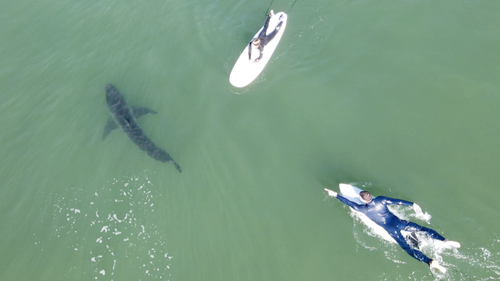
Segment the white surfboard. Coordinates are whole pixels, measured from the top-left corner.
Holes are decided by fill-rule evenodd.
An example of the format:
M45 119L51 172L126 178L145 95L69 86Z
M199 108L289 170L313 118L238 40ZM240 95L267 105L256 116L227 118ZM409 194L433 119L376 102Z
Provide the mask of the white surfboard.
M374 230L377 235L390 242L397 243L389 234L385 229L374 222L370 219L364 214L356 211L351 208L352 211L356 213L363 223ZM358 204L365 204L361 200L359 194L362 190L356 187L349 184L344 184L339 184L340 194L347 199ZM373 200L375 198L372 194Z
M265 46L262 58L257 62L253 62L249 60L248 53L249 44L247 44L245 48L234 65L229 78L230 83L235 87L242 88L248 85L257 78L269 61L283 35L287 21L287 15L283 12L276 13L270 20L268 27L267 34L272 32L280 22L283 22L275 37ZM254 35L250 43L253 39L258 37L259 33L263 30L264 26Z

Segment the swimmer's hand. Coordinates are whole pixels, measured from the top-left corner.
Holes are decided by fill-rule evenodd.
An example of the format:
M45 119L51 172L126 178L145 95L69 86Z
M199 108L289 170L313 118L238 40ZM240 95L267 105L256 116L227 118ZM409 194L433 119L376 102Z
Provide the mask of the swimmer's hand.
M447 269L444 267L438 264L435 260L431 260L430 264L429 262L430 269L436 269L442 272L442 273L446 273Z
M418 214L423 214L421 207L417 204L415 203L414 202L413 207L414 211Z
M326 189L326 188L323 190L327 191L329 196L337 197L338 193L332 190Z

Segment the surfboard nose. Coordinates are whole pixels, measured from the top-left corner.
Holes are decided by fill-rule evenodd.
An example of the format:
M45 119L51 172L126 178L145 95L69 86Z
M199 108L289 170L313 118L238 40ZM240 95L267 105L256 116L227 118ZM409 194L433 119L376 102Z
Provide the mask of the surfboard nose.
M340 189L345 188L349 188L352 186L350 184L340 183L339 186Z

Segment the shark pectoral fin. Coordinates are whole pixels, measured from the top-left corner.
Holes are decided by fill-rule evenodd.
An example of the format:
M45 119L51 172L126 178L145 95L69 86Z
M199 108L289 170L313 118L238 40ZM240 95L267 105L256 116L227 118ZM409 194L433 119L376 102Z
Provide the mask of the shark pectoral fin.
M102 139L104 142L104 140L111 132L119 127L116 123L112 117L110 117L106 125L105 125Z
M158 113L157 112L151 109L143 107L139 107L133 106L135 107L132 107L134 115L138 119L142 116L149 113L154 114Z

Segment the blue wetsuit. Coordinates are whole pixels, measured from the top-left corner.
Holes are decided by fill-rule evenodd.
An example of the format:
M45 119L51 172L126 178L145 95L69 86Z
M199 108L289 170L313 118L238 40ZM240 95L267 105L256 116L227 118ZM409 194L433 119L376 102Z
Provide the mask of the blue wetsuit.
M381 196L377 197L367 204L358 204L353 202L338 194L337 197L340 201L351 207L355 210L364 214L373 221L385 229L400 246L410 255L421 262L430 263L431 259L426 256L421 252L411 247L401 233L402 230L410 232L420 231L425 232L432 238L443 241L445 238L433 230L419 225L418 224L400 219L396 216L388 209L387 205L391 205L395 204L398 205L413 206L413 202L385 197Z

